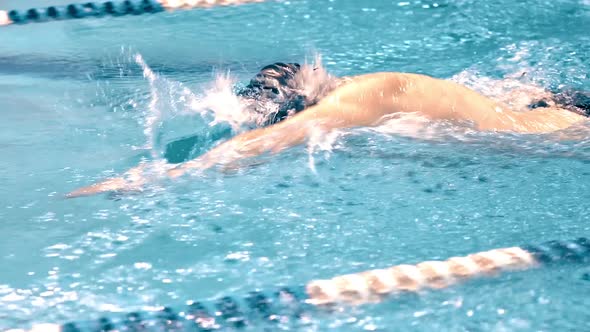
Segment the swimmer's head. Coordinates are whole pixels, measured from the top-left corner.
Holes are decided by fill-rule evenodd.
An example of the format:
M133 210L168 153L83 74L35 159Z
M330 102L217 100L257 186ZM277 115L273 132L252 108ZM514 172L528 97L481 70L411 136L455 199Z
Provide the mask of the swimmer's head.
M297 112L302 111L305 107L305 98L297 87L297 83L295 77L301 68L299 64L295 63L289 63L287 64L278 62L264 67L260 71L238 95L250 99L255 100L256 104L275 103L277 106L273 112L269 112L261 107L255 107L256 111L263 114L266 118L263 122L264 125L272 124L280 121Z
M294 79L296 74L300 69L300 65L296 63L291 63L287 64L283 63L275 63L270 65L263 67L258 74L254 77L240 94L247 97L266 99L281 102L292 94L294 93L295 84Z

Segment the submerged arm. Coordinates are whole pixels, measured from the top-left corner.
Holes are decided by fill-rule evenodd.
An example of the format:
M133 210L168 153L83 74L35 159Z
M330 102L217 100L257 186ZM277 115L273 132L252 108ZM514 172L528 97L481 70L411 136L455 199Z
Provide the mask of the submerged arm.
M172 178L177 177L192 169L205 170L218 165L231 165L241 160L262 155L266 153L274 154L286 149L303 143L315 133L324 133L335 129L356 126L353 122L334 116L338 112L348 108L351 112L350 107L341 105L338 109L328 108L324 105L317 105L306 110L287 120L271 126L250 131L237 136L228 141L223 143L201 156L186 162L170 170L167 174Z
M346 116L339 118L336 114L354 114L355 110L342 104L338 109L317 105L304 111L289 119L269 127L253 130L239 135L219 145L203 155L169 170L167 175L172 178L178 177L191 170L205 170L218 165L231 165L241 160L269 153L277 153L287 148L302 144L310 136L318 132L326 132L334 129L355 126L354 119ZM78 189L68 194L68 198L93 195L106 192L117 191L139 191L148 180L144 177L144 167L140 165L127 171L124 177L112 178L96 184Z

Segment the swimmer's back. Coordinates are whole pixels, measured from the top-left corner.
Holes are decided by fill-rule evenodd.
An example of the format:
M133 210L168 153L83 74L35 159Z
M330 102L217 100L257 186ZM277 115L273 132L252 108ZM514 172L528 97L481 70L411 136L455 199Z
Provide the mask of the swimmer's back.
M439 79L420 74L387 72L381 72L356 76L349 79L348 83L342 85L327 96L319 104L325 107L346 107L346 105L355 105L380 117L399 112L408 113L419 113L432 119L464 120L469 117L478 122L484 120L490 112L494 112L498 108L503 110L504 106L470 89L453 82Z
M336 119L348 126L367 126L379 124L387 115L398 113L417 113L434 120L472 121L479 130L490 130L528 132L539 132L567 127L583 119L582 117L560 109L531 111L525 113L512 110L506 105L493 100L457 83L420 74L387 72L382 72L356 76L348 79L347 83L343 84L325 97L318 105L315 112L336 113ZM543 121L548 118L546 112L554 112L555 116L549 113L550 121ZM308 114L313 117L318 115Z

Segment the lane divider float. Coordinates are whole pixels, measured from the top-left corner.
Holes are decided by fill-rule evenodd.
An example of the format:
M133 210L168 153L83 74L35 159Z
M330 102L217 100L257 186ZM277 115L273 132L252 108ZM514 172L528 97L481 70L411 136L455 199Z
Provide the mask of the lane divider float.
M26 10L0 10L0 26L5 26L13 24L22 24L48 22L51 21L97 17L153 14L168 10L177 10L181 9L186 10L201 8L209 8L219 6L239 5L243 4L263 2L267 0L125 0L123 1L107 1L102 3L92 2L77 4L71 4L64 6L50 6L46 8L33 8Z
M331 279L312 281L303 286L295 287L283 287L273 292L253 291L244 296L226 296L208 305L204 302L189 302L184 310L176 311L170 307L155 311L130 313L121 317L109 318L105 317L95 321L84 321L61 324L36 324L30 330L16 329L5 332L75 332L116 331L209 331L231 328L239 328L255 324L275 324L304 323L310 320L310 312L342 306L352 306L383 301L396 295L428 289L432 290L441 289L475 277L494 276L505 271L525 270L557 263L582 263L590 261L590 241L586 238L579 238L572 241L551 241L537 246L531 245L490 250L461 257L453 257L443 261L427 261L412 265L406 264L335 277Z

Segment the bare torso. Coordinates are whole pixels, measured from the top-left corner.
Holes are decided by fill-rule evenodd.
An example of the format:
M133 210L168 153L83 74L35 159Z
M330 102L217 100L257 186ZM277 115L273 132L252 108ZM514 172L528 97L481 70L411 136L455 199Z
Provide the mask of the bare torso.
M336 117L345 120L351 125L367 126L378 124L384 117L393 113L403 112L420 114L434 120L446 120L471 122L480 130L512 131L533 133L551 131L566 128L577 122L584 120L583 116L556 107L531 110L514 109L509 105L493 100L457 83L417 74L395 73L374 73L355 77L348 83L336 89L316 106L326 112L340 112Z

